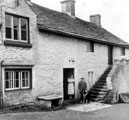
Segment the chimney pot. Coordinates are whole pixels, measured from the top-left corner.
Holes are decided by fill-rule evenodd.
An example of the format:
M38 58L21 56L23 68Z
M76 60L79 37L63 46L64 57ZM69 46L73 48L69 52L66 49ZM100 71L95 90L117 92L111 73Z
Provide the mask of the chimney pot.
M90 17L90 21L100 27L101 27L101 15L97 14L95 15L91 15Z
M75 16L75 1L73 0L65 0L61 2L62 8L62 12L68 14L72 16Z

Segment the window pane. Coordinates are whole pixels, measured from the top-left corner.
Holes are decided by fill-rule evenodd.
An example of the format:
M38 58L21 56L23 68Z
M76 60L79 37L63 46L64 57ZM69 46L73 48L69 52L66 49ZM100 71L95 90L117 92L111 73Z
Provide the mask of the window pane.
M25 76L25 72L22 72L22 87L27 87L25 85L25 81L26 77Z
M19 79L20 81L19 73L20 72L16 71L14 73L14 88L18 88L19 86Z
M5 88L9 88L9 81L7 79L5 85L6 85Z
M93 72L91 72L91 76L92 86L94 83L93 76Z
M22 29L26 30L27 28L27 19L21 18L21 29Z
M91 83L90 78L90 72L88 72L88 82Z
M9 88L9 81L10 77L9 72L6 72L5 75L5 82L6 80L5 84L5 88Z
M18 40L18 35L19 37L18 33L18 30L16 29L14 29L14 40Z
M6 13L5 18L5 26L7 27L11 27L11 15L7 15Z
M23 30L21 30L21 40L25 40L26 42L27 38L27 31Z
M18 29L19 27L19 18L15 17L13 17L13 28Z
M22 72L22 79L25 79L25 72Z
M7 15L6 13L5 17L5 21L6 33L6 38L11 39L12 38L12 34L11 36L12 32L11 19L12 18L11 15Z
M29 72L26 72L26 86L29 86Z
M125 53L125 48L121 48L121 55L123 55L124 57Z
M91 51L91 45L89 41L87 44L87 51Z
M88 42L87 45L87 51L90 52L94 52L94 44L92 42Z
M29 71L23 71L22 74L22 87L24 88L25 87L29 87Z
M12 37L11 33L12 35L12 29L11 28L7 28L6 26L6 38L7 38L11 39Z
M8 80L9 78L9 72L6 72L5 75L5 79Z
M8 70L5 74L5 88L13 88L13 72L9 71Z

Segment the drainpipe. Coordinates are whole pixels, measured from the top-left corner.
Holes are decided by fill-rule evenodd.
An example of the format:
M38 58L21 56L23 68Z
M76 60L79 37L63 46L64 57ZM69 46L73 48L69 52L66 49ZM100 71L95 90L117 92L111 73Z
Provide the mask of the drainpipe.
M2 75L2 65L3 61L4 60L0 61L0 107L2 110L3 106L3 88Z

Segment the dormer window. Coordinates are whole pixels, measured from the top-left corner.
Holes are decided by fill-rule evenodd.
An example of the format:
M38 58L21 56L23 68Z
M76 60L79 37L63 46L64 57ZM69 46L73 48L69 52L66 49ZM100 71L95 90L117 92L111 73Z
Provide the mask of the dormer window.
M29 38L29 22L28 18L21 17L13 15L7 14L5 14L5 29L6 33L5 36L7 40L10 40L24 42L28 42Z

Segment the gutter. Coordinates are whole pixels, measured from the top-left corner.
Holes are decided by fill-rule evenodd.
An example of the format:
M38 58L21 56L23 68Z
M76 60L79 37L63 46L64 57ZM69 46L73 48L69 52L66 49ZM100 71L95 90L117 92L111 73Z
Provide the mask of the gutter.
M65 31L58 30L51 28L44 27L40 27L40 25L38 25L38 27L39 31L43 32L43 30L47 31L48 32L52 32L58 34L69 36L71 37L83 39L83 40L86 39L90 40L94 42L106 44L111 45L122 47L129 48L129 45L121 44L117 43L119 44L115 43L112 43L107 41L103 39L97 39L88 37L81 35L76 34L68 32L63 32Z
M2 75L2 65L3 61L4 60L0 61L0 108L3 108L3 88Z

